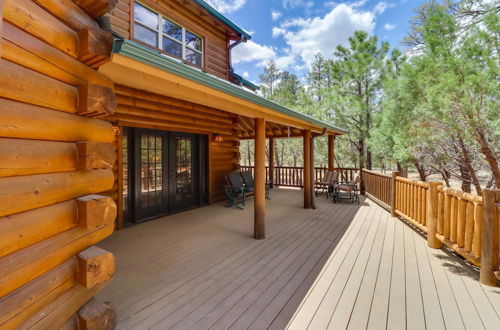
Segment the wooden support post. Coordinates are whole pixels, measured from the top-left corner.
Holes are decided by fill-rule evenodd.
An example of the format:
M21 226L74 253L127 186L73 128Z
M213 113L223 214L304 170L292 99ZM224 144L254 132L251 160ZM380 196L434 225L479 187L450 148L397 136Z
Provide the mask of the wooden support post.
M304 191L304 208L309 209L311 206L311 193L312 189L311 182L311 141L312 137L311 130L304 130L303 143L304 167L303 183Z
M78 321L78 330L108 330L115 329L116 325L117 315L113 308L107 304L99 301L93 298L85 305L79 310L77 315Z
M499 228L496 202L500 200L500 191L496 191L491 189L483 189L483 209L482 226L481 249L480 283L490 286L497 286L498 282L495 272L499 272Z
M333 169L334 171L334 162L335 142L335 135L328 135L328 170L332 171Z
M436 237L437 233L438 221L438 186L443 184L440 182L429 182L429 192L427 195L427 213L428 235L428 245L429 247L438 249L442 247L442 242Z
M310 169L310 184L311 188L310 193L310 200L311 206L309 206L313 209L316 209L315 200L315 192L314 194L315 187L314 183L315 181L315 177L314 150L314 138L311 138L310 159L311 159L310 164L311 162Z
M275 160L274 162L275 156L275 142L274 138L269 138L269 174L270 188L274 188L274 172Z
M397 216L396 211L397 199L396 186L396 177L399 176L399 172L398 171L394 171L393 173L392 171L391 184L391 215L392 217L396 217Z
M265 239L265 183L266 179L265 158L266 158L265 151L266 134L265 121L263 118L255 118L255 172L254 176L255 181L254 204L254 239Z

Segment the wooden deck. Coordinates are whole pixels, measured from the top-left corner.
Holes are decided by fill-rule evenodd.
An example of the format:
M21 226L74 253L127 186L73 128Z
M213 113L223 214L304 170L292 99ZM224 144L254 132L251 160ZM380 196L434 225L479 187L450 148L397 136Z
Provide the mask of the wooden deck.
M119 329L157 329L228 329L282 329L288 327L295 329L351 328L396 329L412 328L447 329L500 329L500 289L481 286L477 281L478 274L467 266L456 256L441 250L433 250L426 247L425 240L415 231L369 200L362 200L361 205L335 204L323 197L317 198L317 210L301 209L302 193L297 190L273 189L271 201L267 201L267 239L262 241L252 239L253 226L252 201L248 203L245 211L224 208L220 204L189 211L122 230L100 244L116 255L118 271L112 283L99 294L101 300L112 302L118 311Z

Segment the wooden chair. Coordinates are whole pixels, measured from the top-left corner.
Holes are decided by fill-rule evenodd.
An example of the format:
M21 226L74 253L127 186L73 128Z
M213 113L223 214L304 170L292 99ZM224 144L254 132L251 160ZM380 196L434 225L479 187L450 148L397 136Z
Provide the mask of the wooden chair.
M360 182L360 177L357 173L354 178L351 182L341 182L334 185L333 200L334 204L338 201L342 201L343 200L353 202L357 202L359 205L359 188L358 186Z
M247 190L245 192L250 194L254 192L255 188L255 184L254 179L251 172L249 171L243 171L240 173ZM266 180L265 187L265 198L270 200L270 183Z
M317 197L320 191L323 192L328 189L328 187L332 179L333 173L333 171L330 171L328 170L323 178L316 180L315 185L315 194Z
M225 176L226 181L225 192L228 199L228 205L225 207L235 207L242 210L244 209L239 205L245 205L245 198L246 188L242 178L239 172L235 171L230 173Z

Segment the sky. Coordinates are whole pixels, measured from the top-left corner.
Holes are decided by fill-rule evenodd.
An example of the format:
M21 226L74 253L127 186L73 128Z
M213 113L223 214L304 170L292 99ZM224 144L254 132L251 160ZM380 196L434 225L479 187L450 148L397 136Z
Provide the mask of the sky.
M414 9L426 0L357 0L345 1L291 0L204 0L232 21L252 35L252 39L245 44L241 44L233 49L233 64L236 72L254 83L259 83L258 75L269 60L274 59L280 69L296 74L300 79L304 78L317 52L321 52L326 58L331 58L338 45L348 46L348 38L357 30L363 30L372 35L376 35L380 41L388 41L390 45L405 50L401 42L408 30L408 22L414 15Z

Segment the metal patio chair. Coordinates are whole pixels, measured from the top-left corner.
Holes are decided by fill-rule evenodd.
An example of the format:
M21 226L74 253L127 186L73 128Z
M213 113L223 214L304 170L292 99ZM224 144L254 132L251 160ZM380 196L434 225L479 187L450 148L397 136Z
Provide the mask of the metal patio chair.
M235 207L242 210L244 209L239 205L245 205L245 198L246 188L242 178L239 172L235 171L230 173L225 176L226 181L225 192L228 199L228 203L225 207Z
M240 173L246 188L246 193L254 193L255 187L254 179L252 173L249 171L243 171ZM266 180L265 187L265 195L266 199L270 200L270 183Z
M353 203L357 202L359 205L359 189L360 177L357 173L354 178L351 182L341 182L333 186L333 202L335 203L338 201L349 201Z

